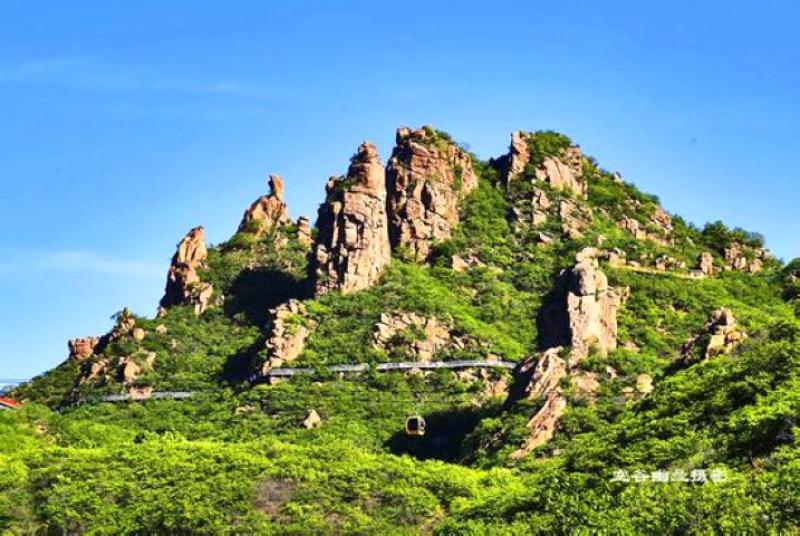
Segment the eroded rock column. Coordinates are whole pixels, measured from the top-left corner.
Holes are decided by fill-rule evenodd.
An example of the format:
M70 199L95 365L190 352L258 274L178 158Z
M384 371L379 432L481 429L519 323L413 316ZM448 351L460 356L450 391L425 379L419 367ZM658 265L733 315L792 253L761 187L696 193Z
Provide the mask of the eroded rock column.
M386 175L375 146L366 141L360 147L351 164L345 177L331 178L326 187L327 198L318 211L318 232L311 269L315 295L319 296L333 290L349 292L367 288L376 282L391 259L387 211Z
M387 168L388 209L392 247L407 247L416 259L425 260L428 256L433 243L451 238L453 229L459 220L459 202L478 186L478 178L474 172L469 154L430 126L415 130L404 127L397 130L396 144Z

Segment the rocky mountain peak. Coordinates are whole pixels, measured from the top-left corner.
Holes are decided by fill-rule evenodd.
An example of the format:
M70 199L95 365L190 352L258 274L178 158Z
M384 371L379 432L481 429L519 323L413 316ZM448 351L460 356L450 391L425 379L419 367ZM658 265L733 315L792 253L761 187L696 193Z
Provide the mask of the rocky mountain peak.
M477 187L478 179L473 169L470 155L447 135L437 131L433 127L427 126L419 129L399 128L396 135L396 144L386 170L391 243L393 247L406 246L418 260L426 260L433 242L449 239L452 235L453 228L459 221L459 202Z
M212 285L201 281L198 270L206 267L206 262L208 254L203 226L199 226L192 229L180 242L170 264L164 296L159 304L164 308L176 305L194 305L196 314L201 314L207 307L213 291Z
M379 278L391 258L386 201L386 176L376 148L372 143L364 142L353 157L346 177L331 177L326 186L326 201L320 205L317 224L318 230L310 270L315 295L321 295L331 290L352 291L368 288Z

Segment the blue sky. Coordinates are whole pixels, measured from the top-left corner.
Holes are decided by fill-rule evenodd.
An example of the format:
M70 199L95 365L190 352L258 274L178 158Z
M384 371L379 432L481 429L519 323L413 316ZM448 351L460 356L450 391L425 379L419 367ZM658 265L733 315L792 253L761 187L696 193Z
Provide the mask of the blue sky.
M769 248L786 260L800 255L798 209L800 172L792 160L800 153L800 31L800 4L792 1L612 1L440 2L86 1L2 0L0 10L0 377L29 377L65 359L67 338L104 333L110 326L110 316L127 304L140 314L152 315L162 292L167 266L177 241L195 224L205 225L211 243L230 237L247 205L265 191L268 173L284 174L291 215L314 215L328 176L343 172L361 140L375 141L386 159L398 126L431 124L449 132L483 158L504 153L512 130L554 129L567 133L605 166L660 197L667 208L698 224L717 219L765 234Z

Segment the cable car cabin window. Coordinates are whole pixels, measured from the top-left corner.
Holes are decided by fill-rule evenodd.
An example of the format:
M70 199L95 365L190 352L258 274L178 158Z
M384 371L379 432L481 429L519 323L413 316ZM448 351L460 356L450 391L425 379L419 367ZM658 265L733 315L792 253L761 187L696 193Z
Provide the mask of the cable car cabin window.
M420 416L413 416L409 417L406 423L406 431L407 435L412 436L421 436L425 434L425 423L424 419Z

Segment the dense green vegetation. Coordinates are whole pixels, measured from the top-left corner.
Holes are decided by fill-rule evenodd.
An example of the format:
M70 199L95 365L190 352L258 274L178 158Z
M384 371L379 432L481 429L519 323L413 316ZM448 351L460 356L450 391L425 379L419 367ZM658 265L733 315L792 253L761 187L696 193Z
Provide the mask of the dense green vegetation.
M588 200L540 184L553 204L547 222L534 226L527 218L534 167L572 144L561 134L540 131L531 138L532 167L506 191L494 165L473 159L481 183L462 206L461 221L452 239L435 245L429 265L413 263L399 250L379 284L363 292L309 299L305 276L308 254L292 227L262 237L246 231L211 249L203 279L219 290L214 306L198 318L189 307L173 307L163 319L135 318L148 335L141 341L126 333L84 364L68 362L15 391L14 396L29 401L20 412L0 411L0 534L543 534L800 534L800 457L796 442L800 407L800 262L767 261L759 274L730 271L699 280L685 277L701 252L710 251L718 262L733 242L752 249L764 246L760 236L713 222L701 230L674 216L671 242L638 240L616 225L621 218L633 218L651 232L659 200L615 179L590 159L582 171L589 184ZM485 391L490 381L511 379L506 371L482 375L441 370L428 374L378 373L340 376L325 370L325 365L406 360L402 347L422 333L398 333L396 349L373 346L373 331L382 314L412 313L441 320L464 345L442 349L436 359L484 359L488 354L518 362L541 350L536 314L550 296L556 279L582 248L596 245L623 250L646 269L665 256L676 260L668 273L602 265L611 285L630 288L630 297L619 313L619 348L606 356L592 354L578 366L597 375L600 385L592 401L565 382L568 409L553 440L517 463L508 456L528 437L527 423L542 405L541 399L507 403ZM264 357L271 309L289 298L304 299L306 315L295 320L314 327L300 360L288 365L316 368L316 373L275 384L252 385L243 380ZM191 400L67 405L65 401L122 392L123 384L112 374L77 383L78 371L100 361L156 353L155 364L135 381L159 391L192 390ZM675 366L681 345L703 326L711 310L729 307L748 337L734 352L688 366ZM725 477L717 482L636 482L634 474L688 474L702 470ZM562 200L586 217L578 235L566 233L557 214ZM425 438L409 438L402 432L406 416L414 412L415 403L430 427ZM655 390L645 397L633 393L639 374L651 375ZM453 256L478 258L481 264L464 271L452 270ZM308 429L301 424L312 408L322 417L321 427ZM434 144L452 143L450 136L435 130ZM617 470L628 471L630 482L614 481Z

